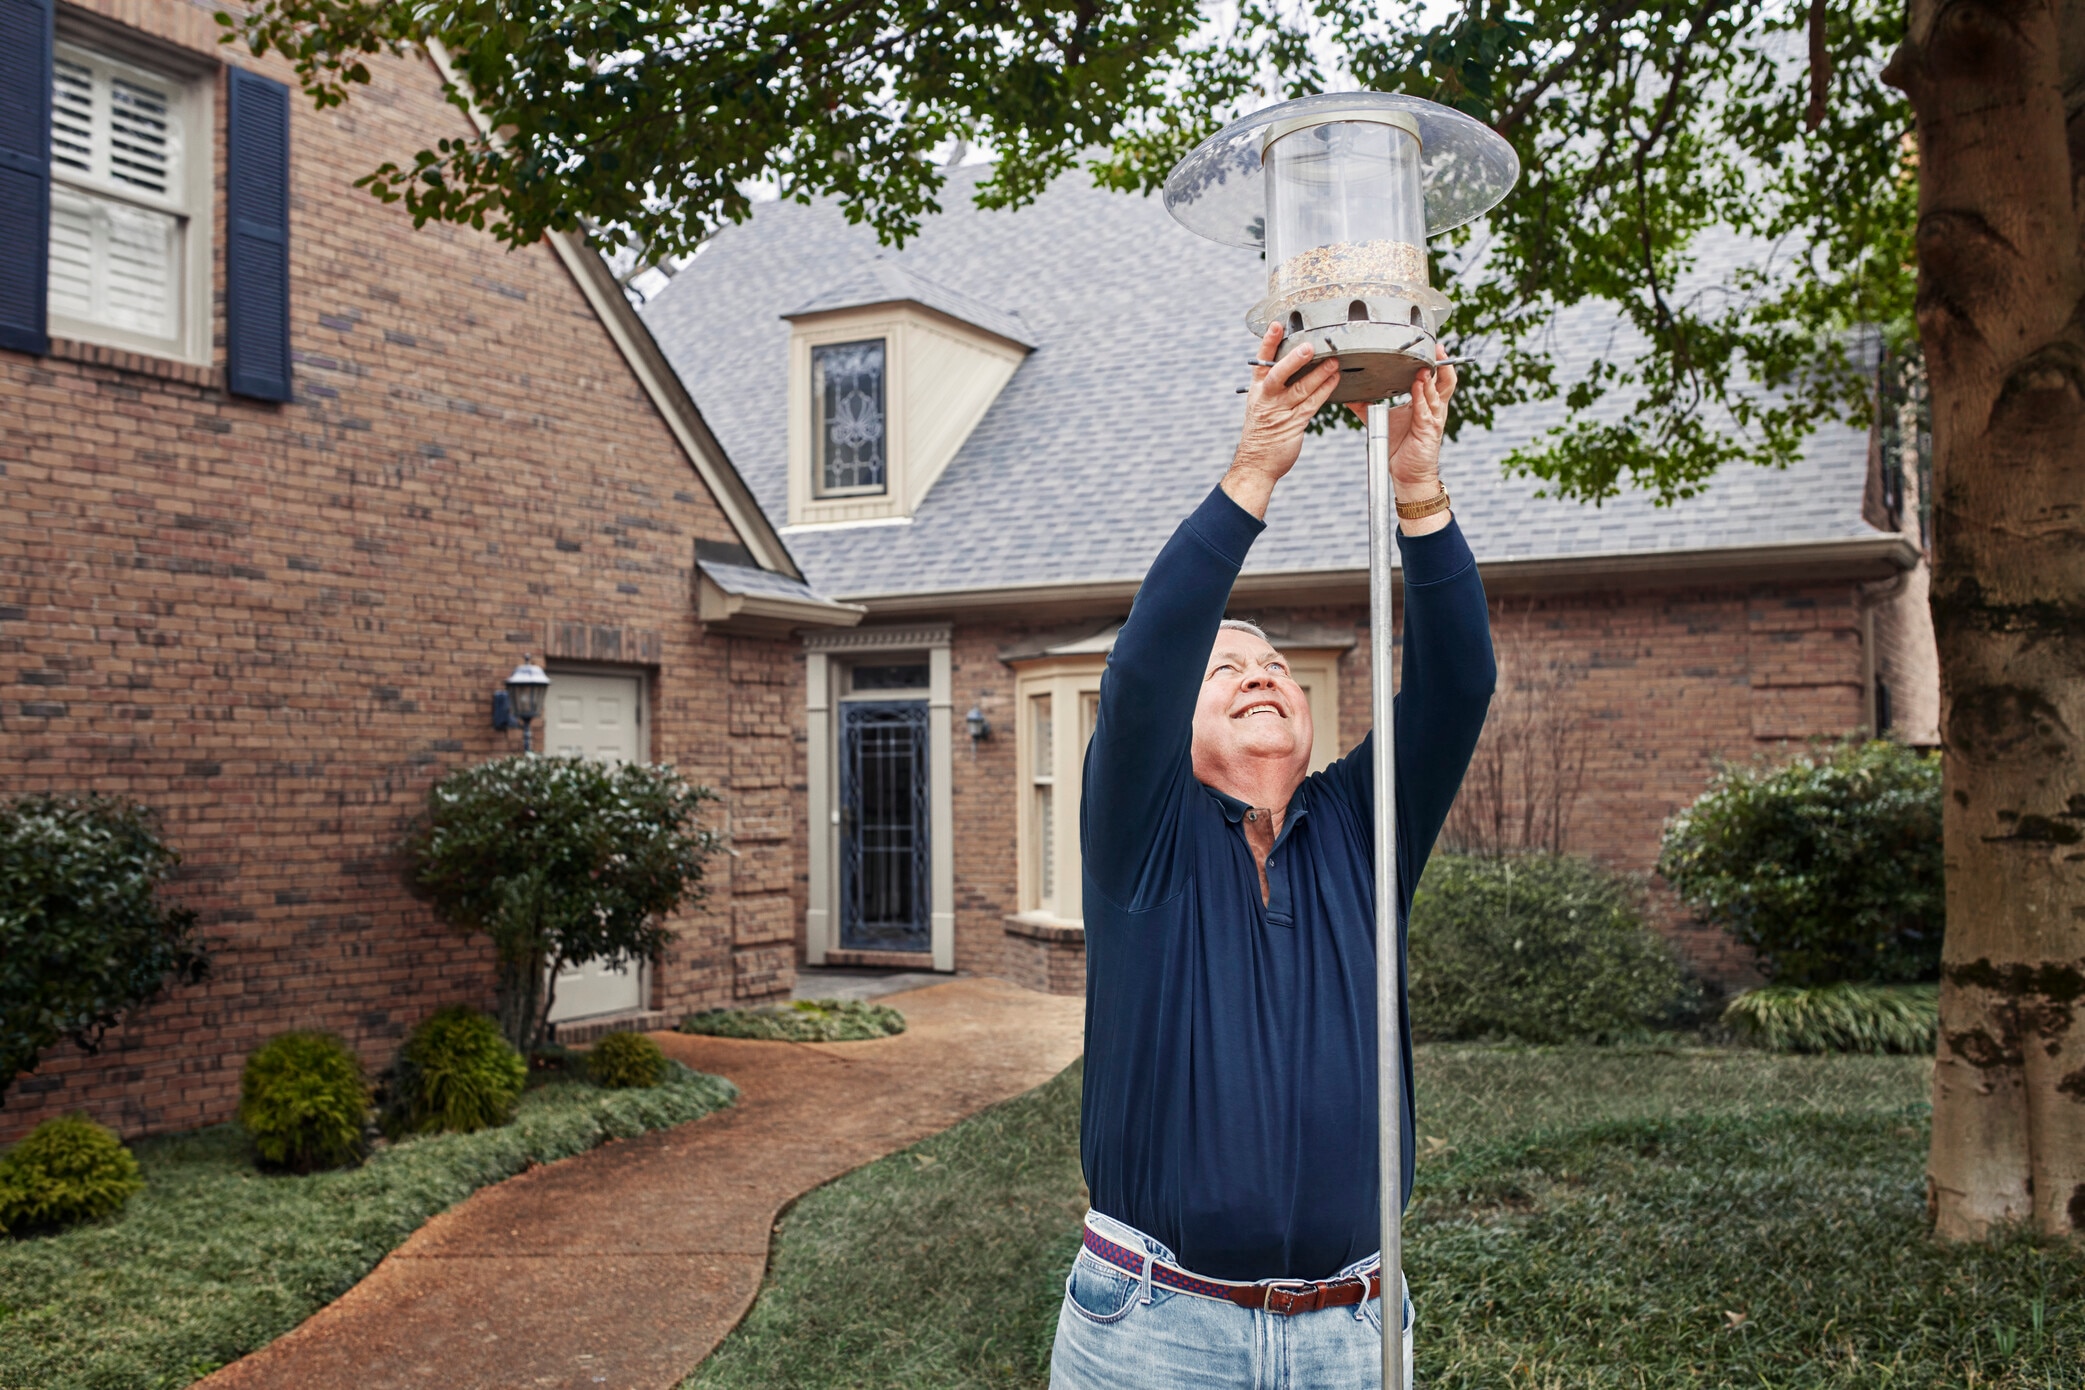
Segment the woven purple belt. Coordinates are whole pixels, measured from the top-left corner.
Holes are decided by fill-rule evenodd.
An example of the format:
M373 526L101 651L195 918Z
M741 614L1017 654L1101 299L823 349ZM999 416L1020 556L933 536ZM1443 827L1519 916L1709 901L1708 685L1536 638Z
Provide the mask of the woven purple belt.
M1299 1280L1241 1283L1207 1279L1108 1240L1089 1226L1084 1231L1083 1247L1100 1259L1141 1279L1149 1258L1151 1283L1200 1297L1231 1302L1245 1308L1287 1315L1311 1312L1330 1307L1351 1306L1380 1296L1380 1273L1319 1281Z

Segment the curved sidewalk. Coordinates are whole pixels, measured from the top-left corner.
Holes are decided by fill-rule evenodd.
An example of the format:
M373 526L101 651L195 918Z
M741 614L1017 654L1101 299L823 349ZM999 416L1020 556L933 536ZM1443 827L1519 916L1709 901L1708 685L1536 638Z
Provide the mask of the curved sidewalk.
M672 1390L747 1312L763 1278L772 1224L784 1206L802 1193L1051 1078L1080 1054L1083 1000L1038 994L995 979L973 978L884 997L907 1015L907 1033L876 1042L798 1045L654 1034L669 1054L693 1067L730 1077L743 1091L738 1105L678 1128L619 1142L487 1188L427 1224L348 1293L278 1340L200 1383L211 1390L384 1390L388 1387L607 1387L611 1390Z

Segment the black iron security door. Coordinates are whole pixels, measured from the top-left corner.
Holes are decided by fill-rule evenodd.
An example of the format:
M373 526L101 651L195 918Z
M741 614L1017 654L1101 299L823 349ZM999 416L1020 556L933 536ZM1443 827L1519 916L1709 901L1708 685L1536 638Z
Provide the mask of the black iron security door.
M930 933L927 703L923 701L852 701L841 703L841 948L859 950L931 951Z

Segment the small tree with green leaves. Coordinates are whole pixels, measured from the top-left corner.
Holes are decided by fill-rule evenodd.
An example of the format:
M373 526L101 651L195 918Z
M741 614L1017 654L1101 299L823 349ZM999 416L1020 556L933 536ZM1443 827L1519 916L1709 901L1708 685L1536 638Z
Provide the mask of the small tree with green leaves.
M160 901L159 891L180 858L162 839L151 812L115 797L36 794L0 804L0 1104L13 1080L34 1070L43 1053L65 1038L92 1054L107 1031L156 998L169 983L196 982L207 974L207 954L195 934L195 913Z
M1939 759L1889 741L1846 744L1775 768L1737 765L1722 767L1702 796L1666 824L1659 869L1693 911L1756 952L1762 972L1777 984L1900 983L1935 979L1939 967L1943 924L1943 871Z
M416 888L450 926L490 936L497 958L497 1011L502 1033L523 1053L545 1040L558 970L597 959L631 962L656 957L671 935L661 918L702 895L706 861L722 842L697 816L713 793L664 766L610 765L569 758L519 755L451 772L430 790L426 814L408 842Z

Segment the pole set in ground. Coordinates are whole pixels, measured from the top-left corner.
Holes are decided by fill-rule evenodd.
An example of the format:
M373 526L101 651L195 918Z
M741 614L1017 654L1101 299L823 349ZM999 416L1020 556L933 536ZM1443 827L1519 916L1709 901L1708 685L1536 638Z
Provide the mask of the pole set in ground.
M1385 1390L1406 1390L1403 1359L1402 1202L1402 1123L1404 1110L1400 1020L1400 960L1397 929L1398 883L1394 709L1394 579L1392 565L1394 491L1389 473L1388 402L1378 400L1367 405L1370 640L1375 808L1375 919L1381 1258L1382 1379Z

